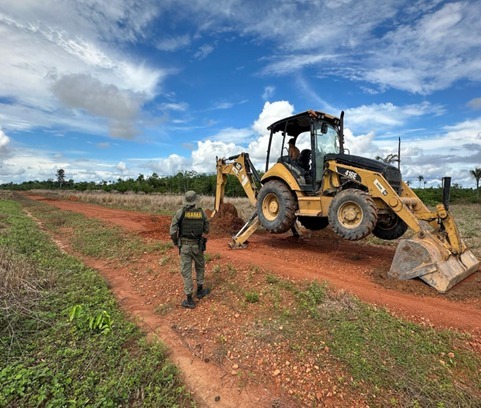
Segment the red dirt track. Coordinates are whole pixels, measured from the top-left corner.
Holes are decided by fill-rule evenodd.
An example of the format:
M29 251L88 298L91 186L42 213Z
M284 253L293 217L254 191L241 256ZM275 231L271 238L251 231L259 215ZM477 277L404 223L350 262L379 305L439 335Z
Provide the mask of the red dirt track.
M441 295L420 280L394 281L387 278L386 274L394 254L394 247L374 246L342 240L328 229L300 239L293 238L290 233L275 235L263 232L255 233L249 240L249 248L242 250L231 250L228 246L230 233L221 234L214 222L209 238L207 253L220 254L223 261L245 266L245 270L253 265L270 271L276 275L295 280L313 280L326 281L338 288L354 295L366 302L387 308L394 315L422 324L439 328L451 328L481 336L481 277L479 271L450 290L447 294ZM165 342L171 351L171 358L181 369L200 406L235 407L269 406L264 398L267 388L245 388L240 398L236 387L228 376L219 374L216 367L193 357L192 352L182 341L182 337L169 321L154 313L152 305L141 291L142 283L134 284L126 271L109 269L109 264L90 260L86 262L100 271L110 283L111 288L125 309L140 320L142 325ZM29 195L30 199L39 200L63 210L71 211L121 227L146 239L169 240L170 217L160 216L115 209L74 201L48 199L44 197ZM177 292L181 301L181 280L179 275ZM212 402L217 395L222 397L219 402ZM179 307L179 314L190 313ZM202 308L198 307L192 312L201 313ZM480 350L481 342L472 346ZM206 277L211 272L207 268ZM215 297L207 301L215 302ZM211 382L217 376L217 381Z

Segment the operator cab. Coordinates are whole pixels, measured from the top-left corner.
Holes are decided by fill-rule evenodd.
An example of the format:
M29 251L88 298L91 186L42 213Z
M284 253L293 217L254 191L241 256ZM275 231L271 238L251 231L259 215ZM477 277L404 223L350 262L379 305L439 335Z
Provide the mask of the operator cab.
M342 118L344 113L340 114L342 119L317 111L310 110L279 121L268 127L270 134L266 163L266 173L269 167L271 149L275 150L279 145L281 150L279 156L272 151L273 158L279 157L276 162L283 164L297 179L302 190L315 192L320 188L324 166L324 158L326 154L338 154L343 151ZM294 161L289 158L287 144L291 137L295 139L295 144L301 152L299 159ZM281 143L273 143L273 135L281 131L282 139Z

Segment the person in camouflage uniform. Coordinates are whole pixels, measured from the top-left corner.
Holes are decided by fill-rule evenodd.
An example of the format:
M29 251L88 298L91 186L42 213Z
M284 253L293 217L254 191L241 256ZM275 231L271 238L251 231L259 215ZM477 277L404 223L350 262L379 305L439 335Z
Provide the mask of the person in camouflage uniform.
M182 302L182 306L191 309L195 308L196 304L193 297L192 260L195 266L197 286L196 296L199 300L210 293L210 289L203 287L205 270L205 260L204 253L206 240L202 235L208 233L210 226L209 221L204 211L197 206L198 202L197 194L193 191L189 191L185 194L183 202L184 206L177 211L172 220L170 228L170 234L173 244L179 247L181 273L184 283L184 291L186 295L186 299Z

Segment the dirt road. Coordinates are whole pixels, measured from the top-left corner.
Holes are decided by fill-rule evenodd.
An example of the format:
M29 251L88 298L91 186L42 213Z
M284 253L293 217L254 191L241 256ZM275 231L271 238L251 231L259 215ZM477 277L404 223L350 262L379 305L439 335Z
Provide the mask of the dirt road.
M232 250L227 247L228 237L211 234L208 245L208 253L219 254L223 262L244 266L245 271L253 265L270 271L274 274L294 280L315 280L326 281L338 288L353 294L365 301L386 308L393 314L421 324L481 334L481 279L479 271L444 295L440 295L421 281L414 280L404 282L388 280L386 273L394 255L394 247L376 247L341 240L329 231L325 230L297 240L289 234L276 235L257 233L250 238L248 250ZM193 318L202 314L201 307L191 311L186 311L179 307L174 314L165 319L155 313L154 306L162 295L158 294L159 284L143 276L133 276L131 270L113 269L105 262L86 260L89 265L98 269L109 281L113 291L126 309L140 320L143 327L163 340L172 352L172 359L178 364L201 406L231 407L271 406L278 385L252 384L239 388L230 373L195 356L199 354L196 346L186 342L181 333L196 325L192 322L188 328L178 325L177 321L185 322L184 317ZM31 195L30 199L39 200L61 209L75 212L116 225L148 239L169 240L168 230L171 218L114 209L73 201L47 199L43 197ZM167 301L177 298L181 302L181 278L175 275L169 285L177 286L166 291ZM217 327L222 326L221 318L227 326L238 317L236 313L224 312L215 314ZM159 260L145 258L144 267L158 268ZM205 302L213 309L214 297ZM68 242L63 242L63 246L68 249Z

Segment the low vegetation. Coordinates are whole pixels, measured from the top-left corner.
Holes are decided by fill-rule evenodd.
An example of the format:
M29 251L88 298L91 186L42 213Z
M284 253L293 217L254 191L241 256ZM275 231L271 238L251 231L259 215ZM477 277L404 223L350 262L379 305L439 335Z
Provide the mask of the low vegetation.
M366 304L321 282L296 282L278 277L275 273L252 266L246 271L233 264L224 262L219 255L208 253L209 280L216 288L216 317L236 310L239 316L235 324L229 324L214 332L217 348L211 351L217 362L231 364L234 358L230 350L243 350L238 377L263 381L259 366L268 362L278 368L263 380L272 381L272 374L283 383L283 392L308 390L305 378L310 371L317 373L319 379L328 378L330 395L348 390L350 394L372 406L433 407L481 407L481 358L469 348L470 336L447 330L438 330L397 319L383 309ZM1 203L0 249L4 254L0 267L16 272L3 274L1 305L10 305L0 309L1 353L7 356L5 368L0 371L0 404L22 406L82 404L96 406L190 406L192 402L177 378L175 368L167 362L161 345L146 343L143 335L121 315L101 278L76 260L59 252L32 220L21 213L18 203L4 199ZM44 204L26 201L21 204L42 222L44 228L54 231L57 227L72 231L71 242L79 253L107 260L120 252L126 255L118 261L125 262L146 251L158 254L160 267L169 268L168 253L170 242L140 245L137 237L126 235L120 230ZM463 233L479 244L479 210L462 206L454 208ZM167 303L156 308L154 312L161 316L170 314L174 307ZM305 398L297 396L304 405L316 406L316 397L306 392ZM162 211L170 212L179 205L181 197L173 197L172 209L165 204ZM99 233L108 245L91 245ZM189 327L196 345L199 336ZM207 323L199 320L198 327L206 327Z
M164 347L161 343L147 342L144 334L124 317L110 292L106 283L97 273L59 250L17 203L3 199L0 203L0 327L0 354L2 358L0 369L0 406L24 407L99 406L185 407L195 405L179 380L176 367L167 361ZM122 241L123 247L134 247L135 243ZM102 249L97 255L108 258L108 252ZM90 244L80 247L90 248Z
M216 189L217 174L202 174L195 171L180 171L176 174L171 176L160 176L156 173L146 176L140 173L137 178L119 179L115 181L87 182L76 182L72 179L67 179L64 169L58 169L55 180L51 179L44 181L28 181L20 183L6 183L0 185L0 190L12 191L51 190L67 190L79 192L131 193L148 194L159 194L180 195L189 190L194 190L200 195L214 196ZM480 167L469 171L470 175L476 180L476 188L465 188L454 182L451 190L451 198L453 202L470 203L480 203L479 185L481 172ZM441 185L434 187L426 187L426 179L421 175L416 178L419 182L419 188L415 187L415 182L410 182L411 186L424 202L428 204L433 204L442 200L442 190ZM225 191L225 197L246 197L244 189L235 177L227 177ZM392 160L398 155L390 155L386 158L376 157L376 159L392 164Z

